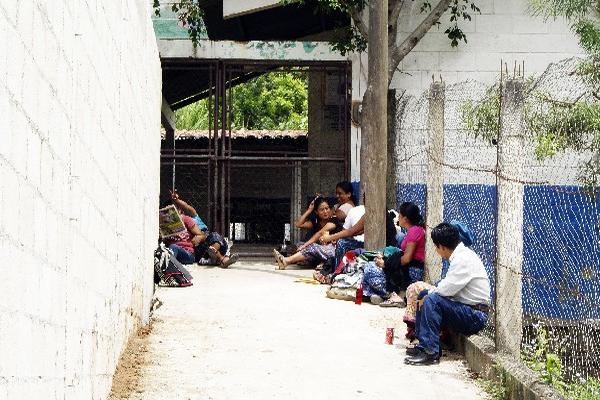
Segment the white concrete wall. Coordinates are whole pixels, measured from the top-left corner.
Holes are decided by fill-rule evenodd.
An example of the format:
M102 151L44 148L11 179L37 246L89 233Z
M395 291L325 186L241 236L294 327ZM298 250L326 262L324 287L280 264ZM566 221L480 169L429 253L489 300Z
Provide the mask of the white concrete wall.
M159 172L161 77L157 47L150 19L150 1L85 1L0 0L0 195L0 253L3 276L0 287L0 399L104 399L108 394L117 360L129 336L140 323L147 320L152 290L152 252L156 243Z
M448 25L449 13L442 16L440 29L433 27L406 58L401 62L400 69L404 72L395 74L391 87L405 89L411 94L416 95L429 88L434 73L437 78L441 74L446 82L450 84L470 79L488 83L495 81L499 75L501 59L507 62L511 72L515 61L524 61L527 74L541 74L549 64L581 53L577 40L569 30L568 24L563 20L544 23L541 18L533 17L527 12L528 0L479 0L476 4L481 8L481 14L472 14L474 20L461 22L461 27L467 35L468 44L461 42L457 48L451 48L450 42L444 32ZM421 22L424 17L420 12L421 2L416 1L405 5L411 8L411 14L404 14L399 23L400 29L404 34L400 36L398 43Z
M235 0L223 0L223 15L224 19L251 13L263 10L269 8L280 6L281 2L278 0L247 0L243 1Z

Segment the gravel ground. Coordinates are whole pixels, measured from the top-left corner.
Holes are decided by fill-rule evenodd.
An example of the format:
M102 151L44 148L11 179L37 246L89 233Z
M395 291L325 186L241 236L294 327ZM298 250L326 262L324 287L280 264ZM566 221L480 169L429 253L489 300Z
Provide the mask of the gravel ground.
M468 376L462 360L456 355L445 355L439 365L422 367L403 365L405 343L401 309L386 309L366 303L357 306L352 302L326 299L325 287L296 281L313 275L311 270L297 270L275 271L272 261L243 261L226 270L201 266L191 267L195 285L188 288L160 288L155 294L164 304L154 312L152 331L135 347L144 350L143 358L134 354L142 365L136 365L138 381L123 386L129 388L129 393L113 393L113 399L157 400L172 399L258 399L391 399L395 398L461 400L486 398L484 394ZM386 327L395 327L394 345L384 344Z

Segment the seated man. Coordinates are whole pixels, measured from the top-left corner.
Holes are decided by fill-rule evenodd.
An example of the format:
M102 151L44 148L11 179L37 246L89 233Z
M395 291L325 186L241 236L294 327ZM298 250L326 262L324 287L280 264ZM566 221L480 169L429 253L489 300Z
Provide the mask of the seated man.
M418 297L419 301L419 309L417 313L416 324L417 335L419 343L404 360L406 364L415 365L425 365L438 363L440 356L439 334L442 327L446 327L457 333L468 335L474 334L482 330L487 323L490 300L490 283L484 266L478 255L461 242L458 229L452 225L445 222L432 229L431 238L439 255L449 261L449 268L445 278L440 281L435 288L422 290Z

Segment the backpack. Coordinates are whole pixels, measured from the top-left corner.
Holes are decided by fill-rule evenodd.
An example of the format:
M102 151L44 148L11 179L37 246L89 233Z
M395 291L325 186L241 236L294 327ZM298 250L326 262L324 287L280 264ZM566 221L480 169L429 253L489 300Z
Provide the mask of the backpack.
M154 253L154 282L160 286L179 287L185 287L193 285L191 281L193 278L189 272L174 256L171 250L165 247L165 245L161 243Z

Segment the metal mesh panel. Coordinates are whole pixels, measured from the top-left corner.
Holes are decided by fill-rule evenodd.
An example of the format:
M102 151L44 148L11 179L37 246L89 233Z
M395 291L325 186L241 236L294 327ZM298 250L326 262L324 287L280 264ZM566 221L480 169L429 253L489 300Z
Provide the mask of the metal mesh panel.
M542 364L556 356L561 379L577 381L598 378L600 367L600 188L584 188L580 179L580 166L592 156L587 152L565 151L543 160L536 158L536 137L528 129L533 105L539 102L540 93L567 103L579 99L584 84L571 74L577 62L569 60L553 65L540 77L532 82L519 78L504 80L496 95L502 111L490 124L497 127L492 138L475 137L474 132L466 130L464 112L466 102L481 104L482 98L489 96L488 87L476 82L465 82L447 86L438 82L420 98L400 97L396 123L398 134L398 202L414 201L426 212L428 230L442 221L458 220L469 226L475 237L472 248L482 259L491 281L493 305L485 335L494 339L498 348L512 353L527 365L544 373ZM435 282L440 260L428 246L429 278ZM441 277L448 267L443 264Z

